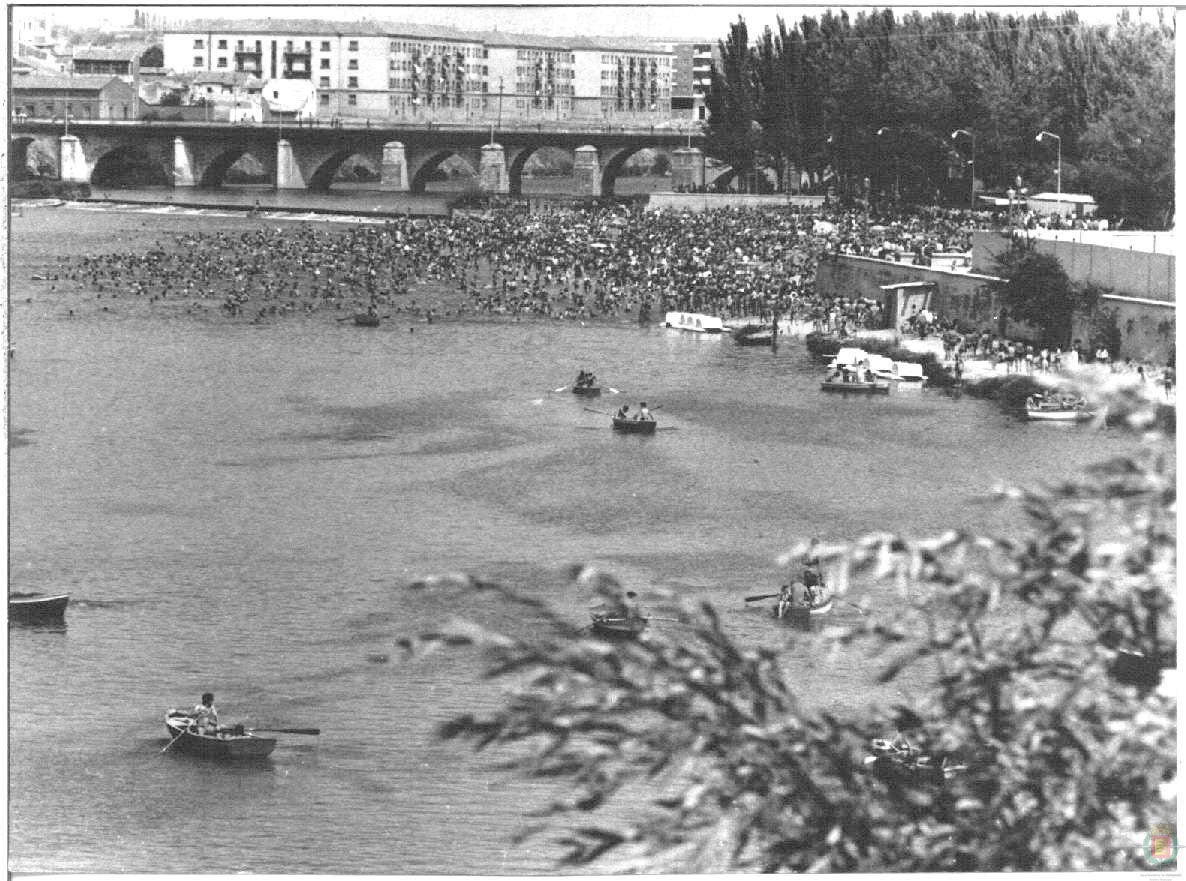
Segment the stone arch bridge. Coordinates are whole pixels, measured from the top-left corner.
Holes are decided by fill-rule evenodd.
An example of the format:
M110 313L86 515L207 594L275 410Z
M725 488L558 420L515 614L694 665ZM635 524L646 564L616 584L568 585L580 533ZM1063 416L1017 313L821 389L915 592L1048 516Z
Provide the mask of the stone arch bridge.
M97 171L130 155L147 159L167 171L176 187L218 188L233 163L249 152L261 164L279 189L328 190L340 165L354 155L366 156L381 169L381 189L419 193L441 161L458 155L476 171L479 189L485 193L519 195L524 166L533 153L548 146L571 153L579 195L612 196L616 179L630 155L647 148L669 156L674 188L700 187L704 184L704 155L693 143L700 139L674 129L611 127L518 126L497 130L439 124L383 128L351 126L169 122L71 121L67 134L60 122L23 120L10 127L10 155L12 164L24 163L31 147L56 158L61 181L90 182Z

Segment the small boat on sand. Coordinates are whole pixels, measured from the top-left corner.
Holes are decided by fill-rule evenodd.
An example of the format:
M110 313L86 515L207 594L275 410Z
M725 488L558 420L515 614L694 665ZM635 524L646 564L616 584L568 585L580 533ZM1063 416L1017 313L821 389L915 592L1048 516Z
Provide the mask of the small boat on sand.
M8 597L8 610L10 623L63 623L69 598L67 594L50 596L13 594Z
M166 714L165 723L170 739L168 749L204 758L227 761L265 759L274 749L277 742L276 738L261 737L247 731L240 726L214 734L200 734L190 728L192 719L188 713L171 708Z
M626 433L647 434L647 435L655 433L657 425L655 419L644 419L622 418L616 416L612 418L612 426L614 430Z

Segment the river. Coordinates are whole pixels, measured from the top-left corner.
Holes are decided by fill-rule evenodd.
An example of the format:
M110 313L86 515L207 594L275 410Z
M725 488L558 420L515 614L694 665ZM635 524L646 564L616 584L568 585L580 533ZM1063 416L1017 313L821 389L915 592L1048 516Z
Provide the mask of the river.
M10 361L9 557L11 589L72 594L65 627L9 629L9 869L15 872L517 874L552 872L547 848L511 845L511 836L548 794L433 736L436 723L498 699L465 652L406 662L394 642L462 614L524 634L531 625L486 597L403 588L423 575L460 570L495 578L550 599L575 622L587 621L587 600L561 574L566 563L594 560L617 573L645 599L659 587L712 601L740 642L786 645L806 701L837 712L854 712L901 694L875 689L871 667L854 653L838 652L816 665L822 646L788 636L741 596L777 586L776 555L808 535L842 539L885 527L925 536L957 524L1008 529L1010 521L982 499L995 483L1044 481L1132 447L1133 439L1112 430L1021 423L988 402L924 391L871 399L828 396L818 391L819 371L795 339L773 352L663 329L573 323L389 322L374 330L310 319L251 325L123 313L68 321L59 302L27 293L15 276L10 313L17 354ZM322 728L320 738L284 735L271 759L260 767L227 767L165 752L164 709L192 705L205 690L214 691L224 721ZM618 436L600 410L643 400L656 408L661 430L652 437ZM622 393L590 403L559 391L584 366ZM110 212L111 236L144 215ZM855 597L872 609L891 600L871 591Z

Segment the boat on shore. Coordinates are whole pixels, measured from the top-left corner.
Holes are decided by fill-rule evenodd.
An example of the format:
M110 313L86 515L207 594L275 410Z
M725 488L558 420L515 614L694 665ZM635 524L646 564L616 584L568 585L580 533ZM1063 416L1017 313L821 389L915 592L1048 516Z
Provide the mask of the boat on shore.
M879 777L888 781L922 784L941 784L963 770L965 766L949 764L946 758L937 759L909 746L900 747L888 740L874 739L872 743L873 753L864 758L865 767Z
M277 743L275 738L261 737L246 731L240 726L214 734L201 734L190 729L192 718L188 713L171 708L166 714L165 723L170 739L167 749L204 758L223 761L262 760L272 753Z
M863 381L856 381L832 380L826 379L821 384L821 390L829 392L851 392L873 394L889 394L891 383L885 380Z
M773 346L777 337L777 330L773 325L761 324L749 324L736 329L732 334L735 344L743 346Z
M615 416L611 418L613 430L627 433L644 434L648 435L656 432L657 422L653 419L645 419L623 418Z
M722 334L724 330L723 322L719 317L696 313L677 312L673 311L665 314L664 327L706 334Z
M1032 421L1047 421L1070 422L1086 420L1095 416L1094 412L1088 409L1084 399L1057 395L1031 395L1026 401L1025 406L1026 418Z
M45 596L34 594L30 595L12 594L8 600L9 622L42 624L63 622L69 598L68 594Z

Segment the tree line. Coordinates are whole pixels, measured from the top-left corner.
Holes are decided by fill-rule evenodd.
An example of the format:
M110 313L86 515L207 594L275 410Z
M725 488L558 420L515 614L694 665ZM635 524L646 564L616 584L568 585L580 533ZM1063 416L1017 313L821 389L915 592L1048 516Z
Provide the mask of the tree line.
M1174 21L1159 13L1152 21L1123 10L1114 24L1086 25L1073 10L1022 16L987 13L912 12L900 17L887 9L870 13L827 12L790 25L781 18L752 41L743 18L731 25L711 74L707 152L731 165L744 187L760 186L767 175L803 174L820 192L830 186L852 196L967 205L971 201L973 165L978 191L1056 191L1060 166L1063 191L1094 194L1104 212L1139 227L1166 228L1173 214Z

